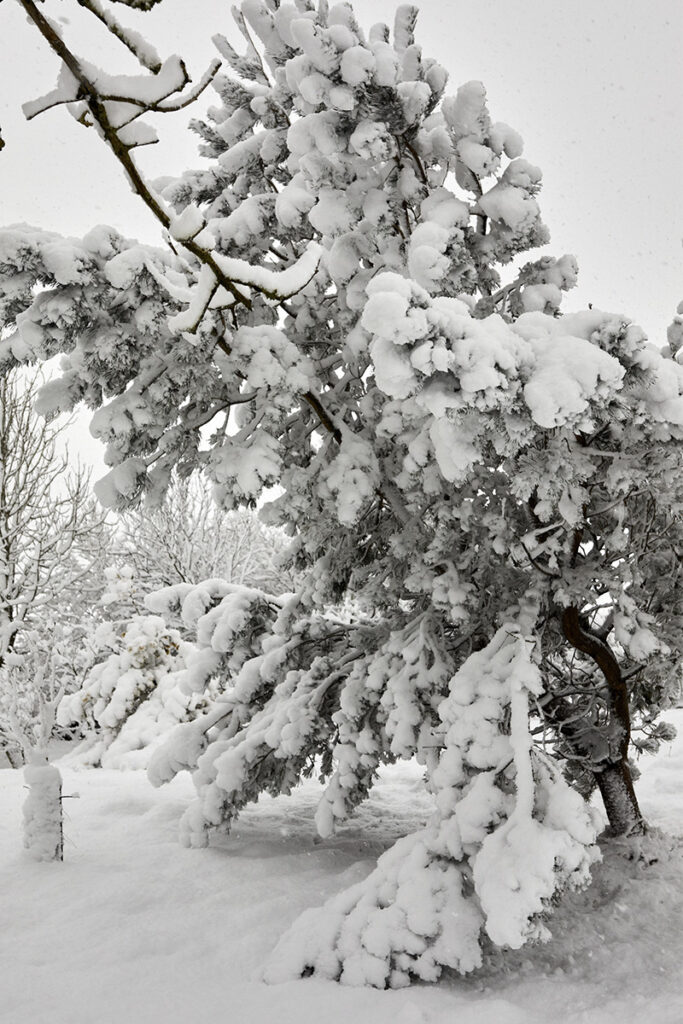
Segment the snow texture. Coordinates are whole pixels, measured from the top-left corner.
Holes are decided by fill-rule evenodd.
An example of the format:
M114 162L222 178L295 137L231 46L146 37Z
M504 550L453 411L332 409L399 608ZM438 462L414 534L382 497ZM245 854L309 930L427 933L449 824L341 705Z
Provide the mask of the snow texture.
M276 934L307 907L365 878L376 856L403 834L417 830L431 811L416 763L385 768L369 800L335 837L316 845L312 819L320 790L315 780L306 781L290 797L265 798L244 812L240 828L217 844L198 868L196 851L179 849L173 823L192 795L191 780L179 777L168 789L154 792L140 773L63 769L65 796L81 795L68 801L66 861L62 867L25 863L16 829L24 796L22 771L2 770L0 794L0 874L4 911L13 928L0 932L0 960L13 965L3 979L3 1012L7 1020L59 1024L117 1024L124 1019L144 1024L184 1024L193 1019L218 1020L225 1012L226 991L249 1022L276 1020L285 1024L346 1024L350 1020L384 1024L532 1024L640 1024L644 1019L679 1024L683 993L681 981L683 893L683 710L666 716L679 727L679 739L665 746L656 758L642 757L638 793L649 821L670 835L655 834L646 842L607 843L589 888L566 898L553 917L553 939L543 945L489 954L472 978L443 978L440 985L385 991L347 986L312 978L282 985L263 985L258 976ZM187 985L187 962L194 963L194 985Z

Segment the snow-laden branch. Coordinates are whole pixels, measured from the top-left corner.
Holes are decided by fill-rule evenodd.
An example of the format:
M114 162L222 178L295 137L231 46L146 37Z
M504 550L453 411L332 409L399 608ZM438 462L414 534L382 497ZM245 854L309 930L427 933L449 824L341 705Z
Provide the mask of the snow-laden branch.
M315 242L310 242L304 254L291 266L283 270L270 270L265 267L253 266L243 260L224 256L218 253L214 255L215 262L226 278L242 287L257 290L273 301L283 301L302 290L310 281L317 271L321 254L321 246ZM198 282L193 291L187 310L169 319L169 325L174 332L194 334L217 294L220 283L212 268L205 265L200 273ZM232 303L233 297L226 294L225 301L216 304L224 305Z
M127 27L122 26L110 11L101 4L99 0L78 0L78 3L89 11L102 22L115 37L134 55L141 65L153 73L158 73L162 65L158 54L154 47L139 33ZM118 2L125 2L125 0L118 0ZM133 3L126 6L135 6Z
M210 84L220 67L220 60L214 60L196 86L182 96L182 89L190 82L184 63L177 55L168 58L151 76L111 76L77 57L68 47L49 19L45 17L32 0L17 0L64 65L56 89L40 99L24 106L25 112L29 118L58 104L78 102L74 112L80 121L89 114L124 170L133 189L141 198L162 226L173 233L173 217L163 200L147 185L131 154L133 148L156 141L154 130L131 124L143 113L168 112L186 107ZM251 267L243 261L221 256L213 250L208 238L187 237L183 239L184 248L214 275L215 282L238 302L250 307L250 299L240 288L253 287L274 300L286 299L306 284L316 270L319 256L309 249L301 262L276 276L264 269ZM193 327L195 314L202 309L199 301L187 321ZM179 93L178 97L170 103L170 97Z

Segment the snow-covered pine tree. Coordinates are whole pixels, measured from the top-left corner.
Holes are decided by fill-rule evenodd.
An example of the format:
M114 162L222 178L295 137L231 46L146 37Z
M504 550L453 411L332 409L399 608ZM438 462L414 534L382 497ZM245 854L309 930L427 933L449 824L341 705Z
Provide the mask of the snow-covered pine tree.
M193 675L197 686L219 672L231 690L159 752L151 769L159 782L184 766L195 772L199 798L186 819L188 841L201 842L262 790L286 791L317 762L326 780L318 821L324 835L364 797L381 763L415 755L424 762L437 809L427 832L398 843L367 881L297 931L287 956L275 955L270 978L314 972L381 986L437 977L443 965L469 970L479 962L482 929L498 944L517 945L544 932L537 918L564 887L584 882L595 851L596 822L557 768L563 753L599 785L613 830L623 834L643 829L627 759L631 729L642 718L647 729L672 692L680 640L673 600L679 576L683 380L681 366L624 318L593 310L559 318L560 296L576 279L574 259L540 257L502 283L501 268L547 239L537 203L541 171L523 159L520 135L490 118L482 85L471 82L445 97L446 73L414 41L415 9L399 7L393 35L381 24L364 34L347 4L244 0L235 17L248 47L242 56L221 36L215 41L230 71L213 75L220 102L196 126L208 165L150 190L135 166L132 149L150 139L138 118L187 84L178 62L157 63L148 76L111 78L72 54L29 0L19 0L66 65L55 93L29 106L28 114L65 101L80 120L95 122L136 190L168 231L167 249L140 246L102 228L78 242L23 228L0 232L5 364L65 353L63 377L43 394L46 411L89 402L113 467L98 492L112 506L163 494L174 466L204 469L224 507L254 502L273 483L283 490L265 515L291 532L293 562L306 574L295 596L284 603L210 587L170 592L156 599L195 622L204 660ZM529 732L530 706L554 756L536 750ZM331 612L346 597L354 615ZM520 856L531 842L538 857Z

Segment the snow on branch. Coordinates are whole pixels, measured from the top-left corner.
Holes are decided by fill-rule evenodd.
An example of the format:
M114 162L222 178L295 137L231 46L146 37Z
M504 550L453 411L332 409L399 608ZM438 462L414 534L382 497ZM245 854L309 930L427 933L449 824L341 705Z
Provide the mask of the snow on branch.
M155 48L139 33L120 24L111 12L101 4L99 0L78 0L79 4L88 10L103 23L114 36L119 39L136 58L143 67L156 74L161 68L161 61ZM139 5L128 2L127 6L135 7ZM159 0L151 0L149 7ZM118 2L125 2L125 0L118 0Z
M263 266L257 267L248 265L245 261L216 254L216 261L218 265L230 279L242 285L255 288L271 299L284 300L298 293L306 286L317 271L321 255L321 246L316 242L309 242L303 255L293 264L283 270L270 270Z
M22 110L28 121L41 113L58 105L72 103L77 99L80 85L77 79L66 65L62 65L59 73L56 87L48 93L34 100L22 104Z
M316 273L320 261L321 247L315 242L310 242L304 254L290 267L278 271L251 265L243 260L215 254L215 261L226 279L243 287L256 289L269 299L282 302L302 290ZM212 305L219 289L219 281L211 268L205 265L200 272L198 281L186 310L169 319L169 326L173 332L194 334L208 309ZM235 299L226 293L219 305L230 305ZM179 235L187 228L176 226L175 230Z
M197 83L182 96L171 102L160 103L153 108L149 108L157 112L170 112L177 111L186 107L196 100L212 81L222 65L220 59L216 58L210 62L210 64Z
M25 105L25 112L30 118L57 104L71 104L74 115L85 124L91 116L125 171L133 189L173 237L176 230L186 248L198 261L205 271L196 300L174 326L174 330L195 331L218 287L227 292L227 304L238 302L250 307L250 299L239 287L254 288L275 301L286 299L304 287L317 270L320 252L313 243L293 266L283 271L251 266L243 260L222 256L213 250L214 239L198 230L188 235L171 215L161 197L147 186L131 155L131 149L157 141L156 131L143 124L134 124L142 114L170 112L181 109L196 99L215 77L221 62L215 59L196 85L183 95L182 91L190 80L184 62L175 54L159 65L144 48L140 54L144 66L154 63L154 73L148 76L110 75L74 55L49 20L42 15L32 0L18 0L63 63L57 88L42 98ZM123 34L122 40L128 47L139 48L137 42ZM92 12L99 16L99 0L93 0Z
M115 3L120 3L132 9L144 12L148 12L162 0L111 0Z

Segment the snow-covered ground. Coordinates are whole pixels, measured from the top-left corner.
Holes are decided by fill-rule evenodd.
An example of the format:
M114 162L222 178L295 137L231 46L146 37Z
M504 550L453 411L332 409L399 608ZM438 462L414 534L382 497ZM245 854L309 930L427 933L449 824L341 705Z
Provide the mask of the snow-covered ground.
M485 967L472 977L445 976L440 984L387 992L346 988L314 979L270 987L259 982L259 968L280 935L303 909L316 904L369 873L378 854L400 835L423 823L430 810L416 767L404 764L386 772L368 802L333 840L319 841L312 825L318 786L307 783L290 798L266 799L244 812L231 836L216 839L208 850L189 850L178 846L175 825L193 790L187 776L156 792L141 772L64 769L64 794L80 798L66 800L66 859L63 865L30 862L21 849L22 772L0 771L0 1021L5 1024L283 1024L618 1024L683 1023L683 710L664 716L678 726L680 738L643 762L638 792L648 820L668 834L645 843L643 858L624 847L609 847L589 889L567 899L549 922L554 937L547 945L490 957Z

